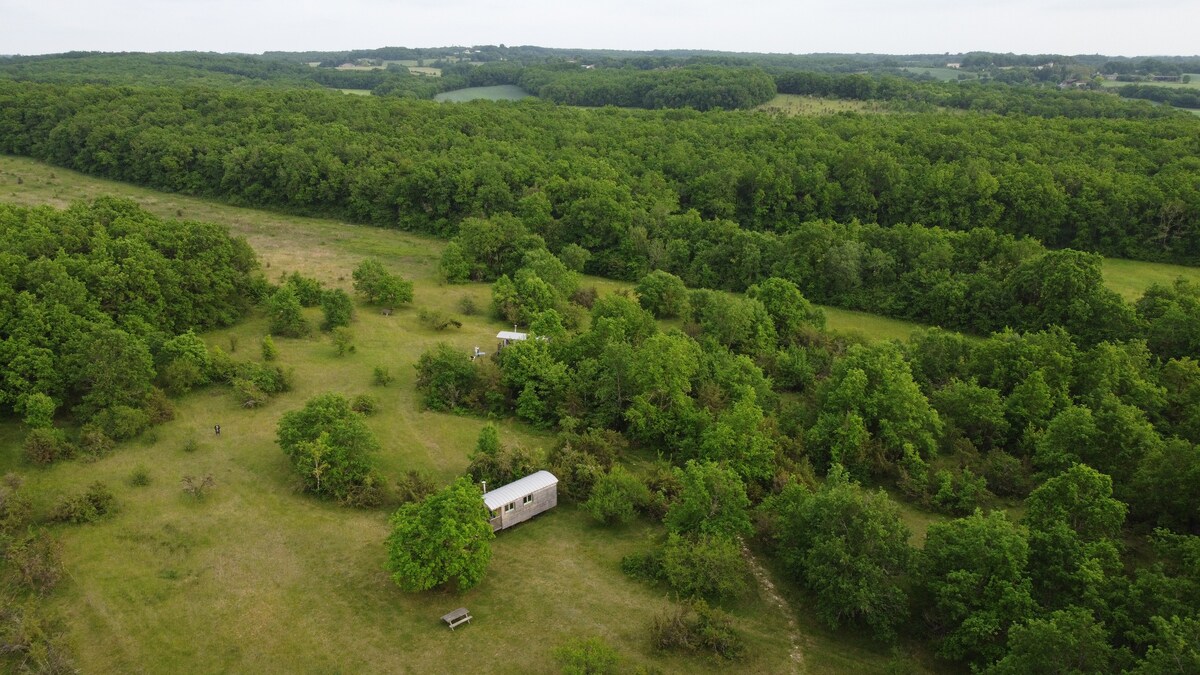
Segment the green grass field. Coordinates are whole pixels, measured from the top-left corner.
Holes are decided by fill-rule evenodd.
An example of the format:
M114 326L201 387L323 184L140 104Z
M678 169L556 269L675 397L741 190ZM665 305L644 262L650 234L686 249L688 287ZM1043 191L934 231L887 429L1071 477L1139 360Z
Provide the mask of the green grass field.
M382 409L368 421L382 445L377 464L389 479L415 468L444 483L462 472L484 419L423 411L416 398L413 364L420 352L443 340L466 352L476 345L488 351L500 324L482 316L462 316L457 309L464 296L484 307L490 291L486 285L445 286L434 279L442 242L390 230L275 214L100 180L22 158L0 157L0 198L11 203L60 205L105 193L131 197L155 213L224 223L256 248L270 278L295 270L349 291L351 269L368 255L417 282L414 305L387 316L361 305L353 326L358 352L338 358L327 336L277 341L281 363L295 369L296 388L257 410L242 409L226 387L207 387L178 400L176 418L93 463L66 462L42 469L24 465L18 450L23 431L15 423L0 424L0 472L16 469L26 475L39 514L61 497L102 479L118 495L120 513L93 525L52 527L63 542L68 579L45 601L65 618L69 641L82 672L440 672L451 668L487 672L554 672L553 648L573 637L601 636L618 651L627 667L652 666L667 672L884 672L891 657L890 649L865 637L820 627L796 589L775 578L798 618L799 631L791 635L785 613L757 587L727 606L748 643L748 659L731 665L654 651L645 633L649 621L666 606L666 590L629 580L618 568L621 556L652 546L662 528L642 523L614 529L600 527L568 504L498 537L484 583L462 595L448 591L411 594L399 591L383 570L387 512L350 510L298 494L288 463L273 440L278 417L321 391L377 395ZM203 336L240 359L257 359L266 321L256 314L236 327ZM544 450L553 440L547 433L501 419L501 440ZM464 325L441 334L421 326L415 317L422 306L453 313ZM182 475L213 475L217 485L204 500L189 499L179 487ZM475 618L471 625L450 633L437 618L458 606L467 606ZM373 367L386 366L398 379L386 389L370 385ZM151 485L133 488L127 479L138 466L149 469ZM607 293L624 284L587 279ZM184 451L191 438L199 448Z
M433 99L444 102L461 102L481 99L492 100L521 100L532 96L523 89L514 85L498 85L485 87L473 87L439 93Z
M1133 301L1140 297L1153 284L1170 285L1176 279L1181 277L1200 284L1200 267L1192 267L1162 263L1145 262L1122 259L1104 258L1103 273L1106 286L1128 300Z
M788 115L822 115L843 112L885 112L881 103L790 94L778 94L775 98L755 108L767 112L782 113Z
M826 315L828 329L835 332L860 335L870 340L892 340L907 341L912 334L928 327L922 324L868 313L827 306L820 306Z
M1101 86L1107 88L1113 88L1120 87L1132 84L1159 86L1173 88L1200 88L1200 74L1194 73L1190 73L1190 82L1156 82L1152 81L1134 82L1125 82L1113 80L1102 80Z

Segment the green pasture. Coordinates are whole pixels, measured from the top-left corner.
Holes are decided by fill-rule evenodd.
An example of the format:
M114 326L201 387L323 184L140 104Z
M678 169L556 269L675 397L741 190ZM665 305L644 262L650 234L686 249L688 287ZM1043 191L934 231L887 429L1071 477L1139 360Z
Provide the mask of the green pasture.
M886 112L881 102L875 102L830 98L791 94L777 94L772 100L760 105L755 109L769 112L780 113L788 115L818 115L833 114L843 112Z
M341 88L337 90L347 94L364 96L368 96L372 95L372 91L368 89L351 89Z
M1128 300L1135 301L1153 284L1170 285L1176 279L1181 277L1200 284L1200 267L1191 267L1179 265L1110 258L1105 258L1103 264L1103 275L1106 286Z
M532 96L523 89L515 85L497 85L484 87L473 87L443 92L436 95L433 100L445 102L461 102L481 99L492 100L521 100Z
M1101 86L1107 88L1115 88L1133 84L1144 85L1159 86L1173 88L1200 88L1200 73L1190 73L1190 82L1163 82L1149 81L1127 82L1112 80L1101 80Z
M58 206L104 193L131 197L156 214L224 223L252 244L271 279L294 270L349 291L351 269L368 255L416 282L414 303L388 316L361 304L352 325L357 351L339 358L327 336L276 340L280 363L295 370L295 388L258 409L242 409L227 387L208 386L177 400L176 418L94 462L69 461L46 468L28 467L19 456L20 427L0 423L0 471L17 470L26 476L37 514L44 514L57 500L99 479L114 490L120 512L96 524L52 526L63 543L68 578L46 601L62 618L81 672L274 672L287 673L476 671L492 673L555 672L552 649L574 637L601 636L619 652L626 668L653 667L665 672L886 672L892 652L868 638L819 626L801 594L776 576L778 591L793 600L788 610L774 604L760 585L726 606L747 642L747 659L733 664L657 652L649 642L646 626L667 604L666 589L632 581L618 567L623 555L651 547L664 535L660 526L643 523L605 529L569 503L497 537L486 579L470 592L402 593L383 572L387 510L355 510L318 501L298 492L291 468L273 439L278 418L319 392L372 393L381 407L368 421L381 443L378 465L389 481L414 468L443 483L462 473L484 418L427 412L416 399L414 363L421 352L443 340L466 352L476 345L491 352L500 323L481 315L462 315L459 304L465 296L486 307L488 285L442 286L435 278L442 242L395 231L253 210L96 179L24 159L0 156L0 200ZM266 320L257 313L234 328L207 333L203 339L241 359L258 359ZM545 451L553 436L510 420L500 420L502 441ZM454 315L464 325L441 333L423 326L416 317L423 306ZM181 492L184 475L213 476L215 487L199 501ZM471 609L473 623L452 633L438 622L441 615L461 605ZM371 385L374 367L385 366L397 379L389 387ZM128 478L139 466L149 470L150 485L134 488ZM587 279L605 293L627 286L605 280ZM788 629L787 611L796 614L799 630ZM320 310L310 309L307 316L316 324Z

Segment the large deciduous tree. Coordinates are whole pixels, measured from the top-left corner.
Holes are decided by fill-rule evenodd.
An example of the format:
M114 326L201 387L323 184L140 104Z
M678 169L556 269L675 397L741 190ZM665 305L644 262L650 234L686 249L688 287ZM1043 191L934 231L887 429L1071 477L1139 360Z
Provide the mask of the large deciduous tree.
M939 643L938 654L945 658L983 665L1004 656L1008 632L1012 625L1022 623L1033 614L1035 607L1031 594L1031 583L1026 570L1029 552L1026 532L997 511L984 516L978 511L972 516L930 526L920 560L921 586L927 606L926 619Z
M371 457L378 449L378 443L361 414L354 411L349 400L340 394L326 393L310 399L303 408L283 414L277 428L277 442L290 459L306 490L324 498L359 504L374 501L368 494L379 488L380 478L373 473Z
M818 615L832 628L847 623L867 626L879 637L891 640L908 615L907 579L913 555L908 543L909 531L900 519L899 510L886 493L866 491L851 481L845 471L836 464L824 485L816 492L792 483L763 507L772 522L772 534L786 569L814 595Z
M478 487L466 478L459 478L456 482L416 503L404 504L393 514L390 521L392 530L386 541L388 552L387 569L396 583L404 590L413 591L429 590L454 582L459 591L467 590L481 582L491 557L490 541L494 538L487 509L484 504Z

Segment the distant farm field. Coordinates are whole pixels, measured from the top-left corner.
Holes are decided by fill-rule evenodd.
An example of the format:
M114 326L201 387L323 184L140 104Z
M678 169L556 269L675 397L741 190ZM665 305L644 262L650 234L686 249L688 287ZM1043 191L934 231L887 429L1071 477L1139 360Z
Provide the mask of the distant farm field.
M1190 82L1163 82L1149 81L1127 82L1112 80L1103 80L1100 85L1107 88L1115 88L1134 84L1139 85L1161 86L1171 88L1189 88L1200 89L1200 73L1192 73L1186 75L1190 76Z
M910 67L902 68L904 71L920 75L922 74L931 76L935 79L943 81L956 81L962 79L976 79L978 76L971 72L958 69L946 68Z
M407 68L410 73L436 77L441 77L441 68L427 67L409 66Z
M444 92L436 95L434 100L446 102L460 102L483 99L490 100L519 100L533 96L521 88L514 85L497 85L485 87L474 87Z
M338 90L344 93L354 95L370 96L372 94L371 90L367 89L347 89L343 88Z
M782 113L788 115L816 115L833 114L841 112L884 112L884 108L881 103L845 99L823 98L805 95L787 94L778 94L775 98L755 108L767 112Z

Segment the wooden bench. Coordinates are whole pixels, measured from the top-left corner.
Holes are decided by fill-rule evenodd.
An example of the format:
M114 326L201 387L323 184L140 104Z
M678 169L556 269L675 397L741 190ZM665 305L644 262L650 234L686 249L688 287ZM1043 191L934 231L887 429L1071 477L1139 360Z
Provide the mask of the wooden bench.
M448 613L440 618L452 629L464 623L469 623L472 618L468 611L465 607L460 607Z

